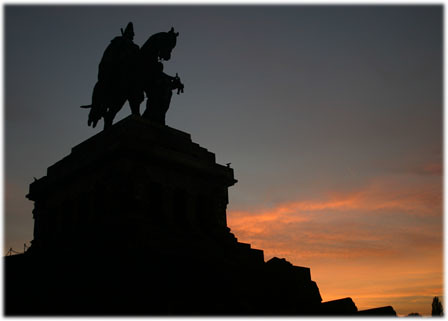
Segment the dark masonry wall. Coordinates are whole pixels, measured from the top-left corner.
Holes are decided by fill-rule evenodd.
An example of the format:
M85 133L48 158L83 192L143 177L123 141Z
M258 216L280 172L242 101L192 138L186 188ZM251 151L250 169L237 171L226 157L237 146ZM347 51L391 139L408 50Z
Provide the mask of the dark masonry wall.
M96 235L101 237L96 242L114 242L114 252L117 248L130 249L153 247L152 233L146 233L152 229L169 228L174 233L209 234L229 236L226 221L226 207L228 203L227 188L235 183L232 169L216 164L214 155L191 141L190 135L168 127L155 124L141 118L132 116L115 125L113 129L102 132L72 149L71 154L48 168L47 176L31 184L27 197L35 202L34 216L36 224L33 245L46 250L51 250L62 245L78 248L85 247L84 240L89 240Z
M47 175L32 183L27 196L34 204L34 237L31 248L24 254L5 257L5 315L235 315L335 315L374 314L396 314L391 307L360 311L350 298L327 302L323 302L317 285L311 278L310 268L293 265L284 259L273 258L265 263L263 252L237 240L227 225L226 210L228 202L228 188L237 183L232 168L217 164L213 153L193 142L189 134L137 116L130 116L74 147L69 155L48 168Z

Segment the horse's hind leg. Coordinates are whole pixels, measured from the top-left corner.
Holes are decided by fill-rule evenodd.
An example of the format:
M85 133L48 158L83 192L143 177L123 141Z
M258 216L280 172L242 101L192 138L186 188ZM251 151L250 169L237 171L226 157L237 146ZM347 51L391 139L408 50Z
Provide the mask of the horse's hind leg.
M113 120L118 112L120 111L124 104L126 100L125 98L122 98L120 102L117 104L110 107L104 115L104 129L106 129L112 126L113 122Z
M114 119L119 110L120 109L115 107L113 108L108 108L103 117L104 119L104 130L105 130L111 127L113 123L113 119Z
M130 96L129 94L128 100L130 107L132 115L135 115L140 116L140 107L141 101L142 103L144 99L144 95L143 90L139 90L138 88L136 89L131 91Z
M104 117L104 130L105 130L111 127L113 122L113 118L114 118L116 113L113 114L109 111L108 111L104 114L103 119Z

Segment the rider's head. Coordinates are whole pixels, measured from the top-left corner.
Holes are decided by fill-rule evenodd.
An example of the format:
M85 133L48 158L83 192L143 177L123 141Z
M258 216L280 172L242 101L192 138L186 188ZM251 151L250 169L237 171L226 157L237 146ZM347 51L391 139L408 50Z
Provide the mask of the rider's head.
M122 36L131 40L133 40L135 33L134 35L133 24L132 22L129 22L124 32L121 33L124 35Z

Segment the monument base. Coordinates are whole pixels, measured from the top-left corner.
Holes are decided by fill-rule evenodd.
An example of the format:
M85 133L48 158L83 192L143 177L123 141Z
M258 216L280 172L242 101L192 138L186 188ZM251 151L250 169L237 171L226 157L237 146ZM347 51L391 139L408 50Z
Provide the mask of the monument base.
M24 254L5 258L5 315L317 315L334 311L338 314L352 314L357 311L354 305L346 309L332 309L333 304L323 304L317 285L312 281L309 268L294 266L285 260L276 258L264 262L263 252L237 240L226 223L227 189L235 183L233 169L216 163L214 154L192 142L189 134L153 123L140 117L130 116L73 148L70 155L48 168L47 175L31 184L28 198L34 202L33 216L35 220L34 238L31 248Z

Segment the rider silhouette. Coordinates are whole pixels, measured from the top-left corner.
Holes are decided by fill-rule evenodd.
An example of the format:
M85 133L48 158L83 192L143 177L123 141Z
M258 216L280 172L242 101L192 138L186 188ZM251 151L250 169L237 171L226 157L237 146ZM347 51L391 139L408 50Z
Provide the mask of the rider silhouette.
M110 90L118 90L129 102L131 108L132 114L139 114L139 104L144 100L140 78L140 55L139 46L133 42L134 36L133 24L130 21L124 32L121 28L122 35L114 38L106 49L99 66L98 80L105 83L111 95Z
M94 88L91 105L81 107L92 109L89 114L88 125L95 127L100 118L104 116L104 128L106 129L112 125L113 118L128 99L132 114L140 115L139 107L144 98L142 86L140 65L141 67L141 62L139 46L133 43L134 34L133 25L130 21L124 32L121 28L122 35L114 38L106 49L99 65L98 76L98 80Z
M114 38L106 49L99 66L98 78L99 82L104 82L108 94L122 96L117 98L124 102L128 99L132 114L140 115L139 107L144 98L141 86L140 66L140 55L139 46L133 43L134 35L133 25L130 21L124 32L121 28L122 35Z

